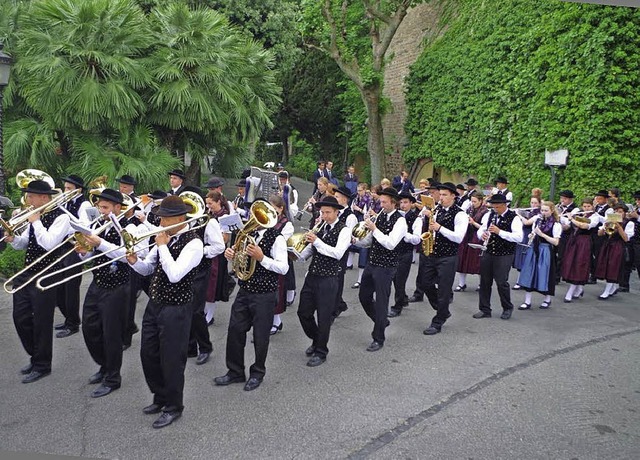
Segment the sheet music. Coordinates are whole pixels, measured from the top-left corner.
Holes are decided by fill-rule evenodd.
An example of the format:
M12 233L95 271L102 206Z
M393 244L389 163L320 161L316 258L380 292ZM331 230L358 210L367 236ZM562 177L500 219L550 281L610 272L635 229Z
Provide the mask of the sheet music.
M218 219L221 229L222 233L230 233L234 231L242 229L244 225L238 213L232 214L223 216Z

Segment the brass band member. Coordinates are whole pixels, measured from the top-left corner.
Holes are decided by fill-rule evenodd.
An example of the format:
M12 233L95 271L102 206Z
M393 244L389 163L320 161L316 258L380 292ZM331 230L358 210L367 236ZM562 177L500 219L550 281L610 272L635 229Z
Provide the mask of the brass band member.
M247 333L253 326L253 334L255 354L255 362L250 368L249 378L244 387L245 392L259 388L266 372L265 364L277 295L278 283L278 275L285 275L288 270L287 244L281 233L273 228L266 229L261 228L254 238L256 243L247 246L247 255L256 260L256 270L248 280L238 280L239 289L231 309L226 346L226 363L228 370L226 374L214 379L215 384L221 386L245 382L244 351ZM225 257L230 261L234 260L235 252L231 247L225 251Z
M606 281L605 287L602 293L598 298L601 300L605 300L616 294L623 274L624 256L625 245L633 235L631 231L632 227L629 228L629 234L626 233L627 224L626 217L627 208L625 204L620 203L613 206L614 213L619 214L621 222L606 222L598 229L599 236L608 235L599 253L595 275L597 279L601 279Z
M46 292L40 291L36 286L34 281L13 295L13 319L18 335L25 350L31 357L31 362L20 370L24 376L22 383L30 383L36 381L50 374L52 357L53 321L56 298L55 288ZM36 213L31 216L26 230L20 235L6 237L5 241L11 243L14 249L26 249L25 264L28 265L61 243L70 231L68 215L57 208L45 214ZM33 180L21 191L26 193L25 200L27 204L36 208L47 204L55 192L48 183L42 180ZM29 270L15 279L13 287L19 287L35 274L47 267L60 256L62 249L55 251L36 264ZM63 267L51 267L52 271Z
M359 299L366 313L374 323L372 335L373 341L366 350L372 352L380 350L384 346L385 338L385 329L390 324L387 318L391 284L398 266L398 253L396 248L407 232L406 220L396 209L399 196L396 190L390 186L378 192L381 210L375 222L369 218L365 219L365 226L370 233L356 245L363 246L371 245L368 262L364 270L359 292Z
M186 185L184 183L186 176L183 171L178 169L173 170L168 172L170 186L170 190L166 191L168 195L173 195L177 196L184 191Z
M478 230L476 235L488 244L486 250L481 258L479 302L479 311L472 316L477 319L491 317L491 295L492 285L495 280L503 310L501 319L507 320L511 317L513 310L513 305L510 298L510 288L508 280L509 272L512 265L516 246L522 239L522 221L516 217L516 213L508 208L508 202L506 196L501 194L495 194L486 202L494 208L482 218L482 225Z
M192 287L197 267L203 256L204 246L197 234L185 224L165 232L159 233L155 239L156 245L144 260L138 258L136 254L126 257L133 269L145 276L153 273L149 289L150 298L144 313L142 326L141 355L143 371L149 388L153 394L153 403L142 410L146 414L156 414L163 411L152 427L157 428L168 426L181 416L183 409L184 371L187 359L187 352L192 313ZM186 213L192 212L192 207L185 204L179 196L169 196L163 200L154 213L161 218L161 226L166 227L186 221Z
M320 211L324 224L319 233L309 232L305 235L305 240L310 243L302 252L300 256L300 260L312 259L300 296L298 315L302 327L306 335L312 340L312 345L304 352L310 358L306 366L313 367L320 365L325 362L328 352L328 343L336 297L330 294L338 290L339 279L341 271L341 261L351 242L351 230L342 222L338 218L338 213L344 207L333 197L327 197L314 204Z
M339 221L343 223L350 231L357 225L358 220L350 206L351 192L345 185L336 189L335 194L335 198L342 207L339 211L338 216ZM340 262L341 269L338 279L338 287L336 291L336 303L335 308L332 314L333 319L337 318L340 314L349 308L343 298L344 280L348 263L348 258L351 253L347 251L343 256Z
M424 335L434 335L440 332L443 325L451 315L449 308L452 296L452 291L457 265L458 248L466 233L468 226L468 218L465 212L455 204L457 193L455 185L449 181L437 186L440 196L440 208L430 216L428 227L423 227L423 231L431 232L431 236L434 240L433 251L430 255L421 254L419 267L418 282L425 294L436 314L432 319L429 327L424 330Z

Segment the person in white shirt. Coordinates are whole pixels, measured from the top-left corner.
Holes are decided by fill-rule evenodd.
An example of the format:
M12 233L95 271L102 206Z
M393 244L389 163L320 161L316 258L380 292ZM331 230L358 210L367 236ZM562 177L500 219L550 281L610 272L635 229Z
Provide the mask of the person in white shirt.
M505 196L505 197L509 206L511 203L513 198L512 193L508 189L508 180L503 176L498 176L494 182L494 187L491 192L491 195L499 194Z

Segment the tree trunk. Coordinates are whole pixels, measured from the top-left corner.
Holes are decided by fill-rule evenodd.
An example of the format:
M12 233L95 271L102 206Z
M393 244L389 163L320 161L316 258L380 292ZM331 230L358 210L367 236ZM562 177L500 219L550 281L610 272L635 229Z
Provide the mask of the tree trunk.
M189 185L193 185L199 188L202 184L201 177L202 170L201 165L201 161L195 160L197 159L192 159L191 163L186 172L185 171L186 177L185 184Z
M380 85L374 86L376 87L364 89L362 97L367 110L368 120L367 129L368 127L368 153L370 157L371 173L371 184L378 184L385 174L385 154L384 135L382 121L382 116L380 112L380 105L382 89Z
M281 162L285 167L285 169L289 159L289 139L287 135L283 135L279 138L281 138L282 151Z

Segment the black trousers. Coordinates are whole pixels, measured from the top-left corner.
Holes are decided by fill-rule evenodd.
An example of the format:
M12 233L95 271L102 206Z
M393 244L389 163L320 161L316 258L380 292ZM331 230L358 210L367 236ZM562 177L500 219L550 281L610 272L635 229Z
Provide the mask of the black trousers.
M65 326L69 329L75 330L79 328L80 324L80 286L82 281L82 277L77 277L57 287L56 297L58 306L65 319ZM68 267L80 261L78 254L72 251L62 262L62 267ZM82 272L83 267L80 265L64 273L64 277ZM53 294L49 291L49 295Z
M394 298L395 302L394 308L399 310L408 305L408 297L406 291L406 284L410 271L413 259L413 251L412 251L399 254L399 263L393 281L395 292Z
M418 282L427 297L432 308L436 311L436 315L432 318L431 325L439 330L451 315L449 308L452 292L452 286L454 282L457 265L458 256L440 257L431 256L427 257L420 253L419 272Z
M268 351L270 332L273 322L274 312L277 300L277 292L259 293L252 293L240 287L231 309L231 314L229 322L226 349L226 363L229 375L233 377L245 377L244 352L247 332L253 327L253 333L255 356L255 362L250 368L250 377L263 378L266 372L265 364Z
M204 353L212 353L213 347L210 338L209 331L204 311L206 299L207 286L209 279L210 268L207 267L196 274L193 284L192 318L189 341L189 351L191 354Z
M125 323L123 330L123 343L131 346L132 337L137 329L135 322L135 317L138 297L137 295L140 288L142 276L133 270L130 270L130 279L128 284L129 288L129 295L127 298L127 307L125 317L124 319Z
M103 385L114 388L119 388L121 384L121 377L120 372L122 364L123 347L122 342L122 335L130 292L129 283L109 289L100 288L93 280L88 289L83 306L82 329L85 342L92 359L100 366L100 372L104 374Z
M35 281L13 295L13 318L17 333L25 350L31 357L31 362L34 371L45 372L50 372L52 359L53 325L53 320L56 301L57 287L44 292L36 288ZM27 273L18 277L14 282L15 287L22 286L33 274Z
M333 292L337 289L341 276L324 277L311 274L307 274L300 295L300 300L297 314L304 332L312 341L312 345L315 349L315 355L326 358L328 351L328 345L332 316L336 306L334 302L331 302L331 296L326 294ZM315 315L317 315L317 323Z
M384 344L385 338L385 330L389 323L387 318L389 301L391 289L391 284L396 272L396 267L379 267L368 264L364 270L359 291L359 299L366 313L374 322L374 327L371 335L374 341Z
M479 309L484 312L491 313L491 295L493 282L495 281L503 310L509 310L514 308L510 298L510 286L508 280L509 273L514 259L514 255L494 256L485 252L480 261L480 280L479 303Z
M178 306L174 305L163 305L150 300L147 305L143 317L141 347L141 358L144 375L150 390L154 394L153 403L165 406L164 411L183 411L184 374L187 358L187 352L192 313L191 304Z
M344 284L346 272L347 263L348 255L348 251L346 251L340 262L340 272L338 276L338 282L337 286L335 290L336 294L336 299L334 307L333 316L336 317L342 312L348 309L347 305L343 298Z

